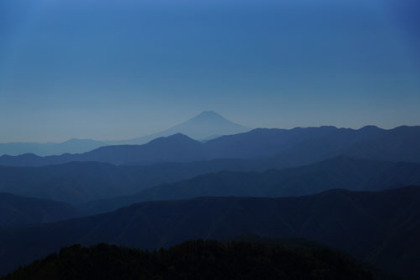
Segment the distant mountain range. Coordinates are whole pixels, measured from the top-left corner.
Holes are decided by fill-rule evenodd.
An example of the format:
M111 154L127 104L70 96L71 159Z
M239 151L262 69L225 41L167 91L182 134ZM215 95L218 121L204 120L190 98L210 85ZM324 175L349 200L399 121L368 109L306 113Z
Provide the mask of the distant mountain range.
M352 192L341 190L334 190L310 196L282 198L200 198L189 200L142 203L123 208L111 213L50 224L17 228L0 228L0 273L6 273L57 250L62 247L74 244L90 245L102 242L137 248L151 249L170 246L186 240L205 238L224 240L245 234L255 234L260 236L276 238L293 237L305 238L323 243L351 254L361 260L367 261L383 269L390 270L408 279L416 279L420 273L419 261L420 241L420 187L409 187L389 191L375 192Z
M158 138L144 145L118 145L102 147L86 153L41 157L31 154L27 154L19 156L0 156L0 165L21 166L38 166L60 164L75 161L95 161L120 165L125 164L152 164L170 162L188 162L218 159L250 159L273 158L278 162L282 162L283 167L297 166L312 163L336 156L343 155L355 158L378 160L416 162L420 162L420 127L400 127L390 130L386 130L371 126L356 130L330 127L283 129L256 129L249 132L220 137L203 143L192 139L182 134L177 134L167 137Z
M35 154L41 156L56 155L60 155L66 153L81 153L89 151L106 145L105 142L98 141L87 139L71 139L62 143L0 143L0 155L12 155L12 156L24 154L29 153Z
M343 250L359 258L412 279L420 274L418 252L420 248L420 187L398 188L409 185L420 185L420 126L403 126L388 130L370 126L355 130L328 126L290 129L256 129L242 133L245 128L232 124L213 112L204 112L195 118L161 134L166 136L154 139L143 145L114 145L98 147L90 151L49 156L30 154L0 156L0 201L0 275L67 245L78 243L87 245L102 242L149 249L169 246L190 239L205 238L226 239L245 234L255 234L265 237L295 237L312 239ZM98 142L74 140L65 144L67 148L103 144ZM208 137L206 141L198 141L178 131L193 135L197 138ZM224 134L237 133L210 139L218 132ZM378 191L373 193L349 191ZM96 213L106 214L87 217Z
M232 122L223 117L219 114L213 111L204 111L191 119L166 130L153 134L129 140L109 142L114 145L129 144L134 144L138 145L145 144L152 140L157 138L170 136L176 134L182 134L199 141L207 141L221 136L242 133L250 130L250 129L238 124Z
M62 143L0 143L0 155L8 155L13 156L25 154L33 154L39 156L47 156L67 154L84 153L98 148L104 146L112 145L133 144L137 145L141 144L145 144L157 138L164 137L180 133L188 136L199 141L208 140L221 136L235 134L251 130L250 129L230 121L213 111L205 111L187 121L161 132L129 140L113 141L98 141L87 139L72 139Z
M86 212L105 212L140 201L157 200L182 199L203 196L267 196L272 197L311 194L335 188L355 190L381 190L408 185L420 185L420 163L396 163L383 161L357 160L342 156L306 166L260 172L251 171L265 166L269 169L271 161L224 160L190 163L152 165L148 166L120 166L91 162L76 162L60 165L40 167L0 167L0 191L21 195L63 201L79 206L83 204Z

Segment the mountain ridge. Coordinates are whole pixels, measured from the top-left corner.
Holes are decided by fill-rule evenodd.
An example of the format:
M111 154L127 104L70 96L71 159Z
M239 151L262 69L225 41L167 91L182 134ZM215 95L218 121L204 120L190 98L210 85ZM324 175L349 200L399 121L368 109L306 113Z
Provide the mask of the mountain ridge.
M22 142L0 143L0 155L6 155L15 156L25 154L35 154L39 156L44 156L59 155L67 153L80 153L95 149L106 145L106 142L89 139L81 139L74 138L58 143L40 143Z
M163 247L168 247L186 240L203 238L208 239L226 240L244 234L256 234L260 236L272 238L303 238L320 242L348 253L361 260L368 261L382 269L389 269L410 279L415 279L420 271L417 260L420 243L416 242L412 243L420 235L420 220L415 218L420 215L420 187L414 186L379 192L355 192L339 190L333 190L309 196L281 198L227 197L200 198L185 200L150 202L138 203L109 213L50 224L14 229L0 229L0 256L9 256L0 260L0 273L5 273L62 247L77 243L86 246L102 242L145 249L157 249ZM31 251L21 243L32 244Z
M185 242L170 248L152 252L106 244L100 244L87 248L77 245L63 248L59 251L16 271L10 275L0 278L6 280L20 279L35 280L78 279L82 280L95 279L167 279L236 280L262 279L305 280L334 279L339 280L374 280L373 273L366 268L362 264L335 250L330 249L324 246L307 245L308 241L280 240L269 242L253 242L237 241L221 242L213 240L195 240Z
M255 129L248 132L225 136L210 140L203 143L179 134L156 139L144 145L115 145L102 147L82 154L65 154L58 156L39 157L31 155L15 156L0 156L0 165L23 166L39 166L57 164L74 161L96 161L121 165L134 164L151 164L169 162L185 162L202 161L218 159L252 159L273 158L283 162L284 167L304 165L341 155L364 159L376 159L392 161L420 162L420 127L399 127L390 130L368 127L357 130L323 126L319 127L284 129Z
M63 202L29 197L20 196L13 194L4 192L0 192L0 227L11 226L19 226L31 224L49 223L61 220L64 220L80 216L80 212L70 205Z
M112 198L108 200L94 201L87 204L87 208L94 212L107 212L134 203L146 201L189 199L197 197L210 196L221 197L226 196L245 197L249 196L260 197L277 197L309 195L337 188L354 191L379 191L396 188L406 185L420 185L420 163L407 163L401 162L397 163L382 161L358 160L343 156L340 156L314 164L299 167L280 169L271 169L263 172L249 171L245 172L237 171L222 171L204 174L181 181L157 185L146 189L140 192L127 196Z
M420 163L396 163L385 161L378 161L354 159L341 156L317 163L285 169L282 161L268 160L215 160L199 162L171 163L150 165L116 166L108 163L90 162L72 162L63 164L37 167L20 167L0 166L0 191L10 192L15 194L63 201L76 205L101 200L115 199L126 204L124 196L130 196L134 199L127 202L133 202L143 201L145 197L153 198L160 197L173 187L178 186L183 188L182 194L188 197L195 194L202 195L202 187L215 195L226 193L239 195L252 194L269 195L306 194L324 190L331 187L366 188L377 190L409 184L420 184L419 173ZM253 181L245 181L240 177L252 178ZM241 189L240 181L248 188ZM263 186L258 190L257 185ZM225 186L224 191L220 186ZM215 179L218 185L214 184ZM197 187L193 188L194 183Z
M209 111L204 111L193 117L181 123L160 132L128 140L118 141L111 141L110 144L134 144L138 145L145 144L154 139L180 133L185 135L195 140L201 141L206 140L206 141L223 135L229 135L249 131L250 129L230 121L214 111L208 110Z
M0 143L0 155L16 156L26 154L34 154L38 156L55 156L65 154L74 154L87 152L103 146L118 145L140 145L145 144L157 138L170 136L179 133L184 134L196 140L209 140L223 135L240 133L251 130L243 126L232 122L223 117L219 114L213 111L203 111L197 115L179 124L160 132L128 140L108 141L100 141L89 139L84 139L72 138L60 143L42 143L20 142Z

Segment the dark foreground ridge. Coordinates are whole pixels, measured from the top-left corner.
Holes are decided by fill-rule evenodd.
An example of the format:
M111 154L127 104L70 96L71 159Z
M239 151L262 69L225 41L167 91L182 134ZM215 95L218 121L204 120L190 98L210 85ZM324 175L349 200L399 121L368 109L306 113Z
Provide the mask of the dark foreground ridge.
M361 265L339 253L325 248L307 247L293 247L270 244L261 244L245 242L229 242L225 243L209 240L187 241L170 249L150 252L104 244L98 244L87 249L77 245L61 249L58 254L53 254L44 259L20 269L8 276L1 278L2 280L25 279L37 279L50 280L55 279L66 280L75 279L79 280L88 279L220 279L278 279L287 280L336 279L363 280L374 279L371 273L364 269Z
M322 243L350 254L355 258L408 279L417 280L420 273L419 261L420 211L420 187L408 187L399 189L379 192L353 192L341 190L334 190L310 196L283 198L201 198L177 201L144 202L120 209L114 212L49 224L35 225L17 228L0 228L0 274L4 275L60 249L73 244L88 246L100 243L108 243L132 248L151 249L168 248L184 241L202 239L228 240L244 234L253 234L269 238L303 238Z

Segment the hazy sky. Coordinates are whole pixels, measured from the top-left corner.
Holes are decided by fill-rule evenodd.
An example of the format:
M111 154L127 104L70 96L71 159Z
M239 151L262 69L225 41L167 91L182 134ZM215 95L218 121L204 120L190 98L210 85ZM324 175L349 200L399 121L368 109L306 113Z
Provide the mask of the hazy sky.
M420 125L420 1L416 0L214 0L135 0L1 0L0 5L0 142L19 141L61 141L71 138L118 139L131 138L165 129L194 116L204 110L213 110L238 123L251 127L282 127L332 125L357 128L369 124L387 128L403 125Z

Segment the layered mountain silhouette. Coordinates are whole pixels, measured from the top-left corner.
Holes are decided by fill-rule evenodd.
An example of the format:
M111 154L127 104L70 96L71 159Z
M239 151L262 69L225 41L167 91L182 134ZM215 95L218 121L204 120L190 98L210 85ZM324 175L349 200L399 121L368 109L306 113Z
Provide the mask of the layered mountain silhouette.
M307 128L281 129L256 129L247 132L225 120L214 112L204 112L195 118L163 133L160 137L141 145L115 145L96 147L92 151L49 156L26 154L17 156L7 155L0 156L0 193L0 234L0 273L4 273L65 246L77 243L88 245L103 242L148 249L170 246L186 240L201 238L228 239L245 233L277 238L290 237L308 238L343 250L359 258L414 280L419 273L417 253L420 247L417 237L420 233L420 187L398 188L408 185L420 185L420 126L404 126L388 130L370 126L355 130L328 126ZM53 222L94 213L107 213L99 215L58 222ZM75 146L82 142L73 140ZM224 122L226 130L220 130ZM27 198L18 196L35 197L40 199Z
M171 246L186 240L199 239L214 239L221 240L230 239L243 234L255 234L266 237L279 238L299 237L317 241L342 250L360 259L403 276L407 279L416 279L420 273L419 258L420 243L418 237L420 233L420 187L408 187L389 191L377 192L353 192L341 190L334 190L310 196L282 198L200 198L189 200L140 203L106 214L50 224L20 228L8 228L0 229L0 273L6 273L57 250L62 247L77 243L88 245L104 242L131 247L149 249Z
M74 207L62 202L18 196L7 193L0 193L0 227L11 226L18 226L32 224L36 224L52 222L63 220L79 216L79 212Z
M338 157L307 166L278 170L271 170L263 172L243 172L225 171L202 175L186 180L169 184L159 185L128 196L114 198L106 200L94 201L87 204L88 212L106 212L138 202L145 201L188 199L198 197L224 197L228 196L243 197L276 197L309 195L337 188L356 191L376 191L396 188L406 185L420 185L420 163L397 163L381 161L357 160L346 157Z
M40 156L59 155L66 153L80 153L87 152L100 147L106 145L104 142L87 139L71 139L61 143L0 143L0 155L10 155L14 156L29 153L35 154Z
M420 162L420 127L400 127L390 130L386 130L375 127L365 127L358 130L329 127L320 127L316 128L297 128L288 130L280 129L257 129L249 132L220 137L203 143L192 139L182 134L177 134L156 139L144 145L118 145L102 147L86 153L78 154L66 154L59 156L40 157L32 154L27 154L19 156L0 156L0 165L23 166L39 166L57 164L75 161L95 161L116 164L152 164L168 162L188 162L218 159L250 159L273 158L284 167L298 166L312 163L336 156L345 155L350 157L377 160Z
M198 141L208 140L225 135L230 135L249 131L250 129L238 124L232 122L223 117L219 114L213 111L204 111L191 119L184 122L161 132L129 140L115 142L112 144L144 144L156 138L165 137L176 134L183 134Z
M220 136L241 133L251 130L250 129L230 121L213 111L204 111L191 119L161 132L129 140L113 141L98 141L87 139L71 139L62 143L0 143L0 155L6 155L15 156L25 154L33 154L39 156L46 156L80 153L84 153L103 146L112 145L136 145L145 144L157 138L170 136L176 134L184 134L196 140L209 140Z
M162 162L189 162L205 158L202 148L202 144L182 134L176 134L171 136L158 138L144 145L121 145L105 146L83 154L65 154L58 156L54 156L40 157L33 154L26 154L18 156L11 156L5 155L0 158L0 164L15 166L39 166L52 165L78 161L91 161L115 164L128 164L133 163L150 164Z
M354 190L380 190L414 184L420 184L420 163L396 163L383 161L357 160L341 156L318 163L300 167L258 172L251 170L260 170L265 164L268 169L272 161L220 160L204 162L163 164L143 166L118 166L94 162L78 162L42 167L0 167L0 191L8 192L20 195L63 201L77 205L88 203L86 211L102 212L111 210L137 202L151 200L185 199L200 196L283 196L312 194L334 188L340 188Z
M156 185L188 179L201 174L226 170L248 171L253 170L264 170L272 166L270 161L265 165L258 161L232 160L215 160L215 161L184 163L171 163L142 166L118 166L95 162L75 162L57 165L38 167L16 167L0 166L0 191L11 192L17 194L65 201L76 204L93 200L133 194Z
M75 162L62 165L58 165L42 167L27 167L23 168L9 167L0 167L0 190L6 192L22 195L64 201L72 203L79 203L99 197L104 198L108 198L122 193L129 194L137 190L152 186L157 182L166 181L160 172L160 168L155 169L151 168L133 167L119 167L107 164L90 162ZM170 181L170 177L166 180ZM174 177L178 179L181 177Z

